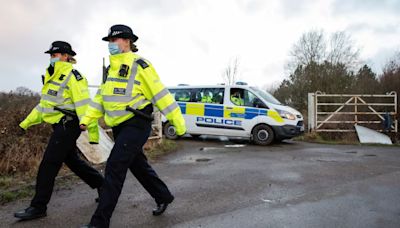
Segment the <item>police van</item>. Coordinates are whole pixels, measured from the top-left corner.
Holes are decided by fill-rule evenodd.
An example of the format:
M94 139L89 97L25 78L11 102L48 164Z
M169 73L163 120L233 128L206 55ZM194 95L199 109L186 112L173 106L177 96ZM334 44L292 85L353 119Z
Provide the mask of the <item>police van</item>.
M301 134L304 132L303 117L300 112L288 106L282 104L274 97L270 94L256 87L249 86L245 83L237 83L233 85L194 86L184 85L179 85L175 87L168 87L169 91L173 95L179 106L186 122L187 133L193 137L197 137L201 135L213 135L233 137L243 137L248 138L258 145L267 145L274 142L292 138ZM170 139L177 139L174 127L163 116L163 132L166 137Z

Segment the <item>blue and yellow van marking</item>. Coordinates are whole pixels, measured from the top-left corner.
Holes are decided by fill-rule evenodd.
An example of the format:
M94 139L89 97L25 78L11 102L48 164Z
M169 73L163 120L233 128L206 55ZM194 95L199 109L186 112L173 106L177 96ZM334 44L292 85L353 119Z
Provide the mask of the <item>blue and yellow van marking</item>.
M229 118L252 119L258 116L268 116L280 123L285 121L281 117L276 111L272 110L261 109L255 108L235 106L231 108L224 107L223 105L216 105L201 103L193 103L177 102L181 110L182 114L190 115L203 116L218 117Z
M182 114L185 114L186 112L186 103L177 102L181 110Z
M205 104L203 103L184 103L186 106L186 112L182 114L192 115L203 116L204 116L205 112Z
M220 117L224 117L224 106L218 105L213 105L205 104L205 108L204 115L207 116Z

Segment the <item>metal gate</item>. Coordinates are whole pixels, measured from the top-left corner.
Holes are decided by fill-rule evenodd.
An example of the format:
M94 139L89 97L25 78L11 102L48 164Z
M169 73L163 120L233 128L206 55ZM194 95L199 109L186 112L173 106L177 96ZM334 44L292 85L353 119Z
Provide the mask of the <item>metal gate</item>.
M397 96L396 92L392 92L385 94L375 94L371 95L363 94L326 94L318 91L318 92L308 94L308 131L325 132L355 132L354 125L362 125L378 131L398 132L397 107Z

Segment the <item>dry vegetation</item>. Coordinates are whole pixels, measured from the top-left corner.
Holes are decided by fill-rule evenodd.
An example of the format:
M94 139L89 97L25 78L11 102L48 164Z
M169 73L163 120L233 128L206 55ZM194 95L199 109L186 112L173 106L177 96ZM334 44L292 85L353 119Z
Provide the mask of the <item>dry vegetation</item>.
M10 92L12 93L0 93L0 136L0 171L1 175L19 174L26 176L30 176L36 172L40 159L47 144L51 129L51 125L38 125L31 128L24 134L18 125L29 113L39 100L39 96L36 94L25 95Z

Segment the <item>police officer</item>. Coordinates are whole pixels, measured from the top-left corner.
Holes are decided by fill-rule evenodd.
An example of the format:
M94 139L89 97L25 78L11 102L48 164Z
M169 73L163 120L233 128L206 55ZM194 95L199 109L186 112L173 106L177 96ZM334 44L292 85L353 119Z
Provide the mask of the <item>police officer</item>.
M244 100L242 99L239 91L236 91L232 93L231 97L231 101L236 105L240 106L244 106Z
M77 175L93 189L98 189L102 186L104 179L101 174L82 160L80 158L77 153L76 141L81 133L78 116L80 119L88 107L90 100L87 81L72 65L76 60L72 57L77 54L72 50L71 45L63 41L55 41L46 53L50 54L50 65L46 70L46 74L42 78L43 85L42 89L40 102L19 126L25 131L31 126L44 122L52 124L53 131L46 149L38 171L36 183L36 191L29 207L14 214L15 217L24 220L34 219L46 216L47 205L51 197L55 179L63 163L64 163ZM89 136L91 143L97 143L99 138L97 120L89 123Z
M210 91L205 91L203 97L202 95L201 102L204 103L212 103L212 95Z
M179 91L176 96L178 100L178 101L189 102L190 100L190 94L186 91Z
M138 38L132 31L130 27L123 25L115 25L110 28L108 35L102 39L107 42L110 54L110 65L108 69L108 75L81 121L81 129L86 129L86 125L93 120L104 116L106 124L112 127L115 143L107 162L105 173L105 181L100 196L99 204L89 224L83 227L109 227L110 219L115 208L123 186L128 169L155 200L157 206L153 211L154 216L161 215L174 198L166 185L148 163L142 148L151 133L151 116L154 104L175 127L178 135L183 135L186 130L185 123L179 107L169 91L165 88L151 63L134 53L137 49L134 43Z

